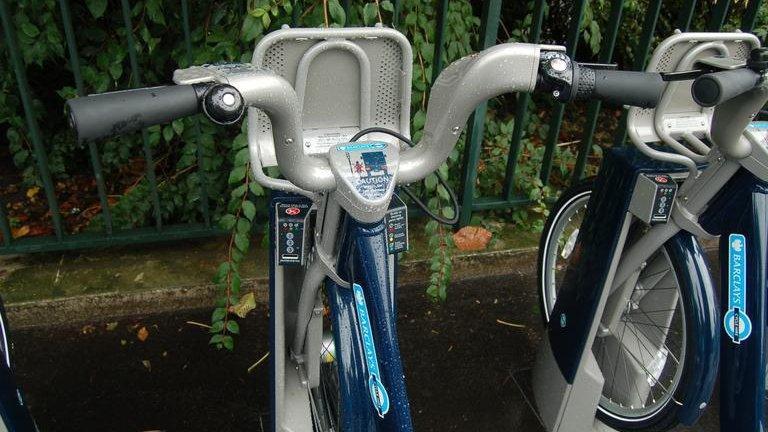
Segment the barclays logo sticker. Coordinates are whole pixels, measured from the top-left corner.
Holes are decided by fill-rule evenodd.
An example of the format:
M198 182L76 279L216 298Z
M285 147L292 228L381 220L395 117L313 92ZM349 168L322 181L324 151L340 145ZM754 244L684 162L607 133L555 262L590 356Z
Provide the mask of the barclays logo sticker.
M746 252L747 246L745 237L740 234L730 234L729 238L728 261L728 309L724 317L723 323L725 331L734 344L739 344L750 337L752 330L752 324L746 310L746 296L747 292L746 275Z
M386 147L386 143L376 141L374 142L352 143L340 145L335 146L338 151L350 152L366 150L382 150Z
M380 373L378 363L377 355L373 338L371 326L363 289L359 284L353 283L353 291L355 299L358 323L363 342L366 364L369 376L368 385L372 403L378 414L382 419L388 413L390 405L388 393L380 378Z

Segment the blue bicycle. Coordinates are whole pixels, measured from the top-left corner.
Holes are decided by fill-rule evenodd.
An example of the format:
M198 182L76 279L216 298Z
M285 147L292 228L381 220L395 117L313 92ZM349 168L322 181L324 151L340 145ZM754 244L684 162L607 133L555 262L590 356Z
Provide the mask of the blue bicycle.
M627 130L634 147L608 150L597 178L585 181L563 194L548 220L540 243L539 282L541 305L547 331L534 373L535 398L545 424L550 431L627 430L666 430L678 424L693 425L707 406L716 379L720 373L720 430L737 431L765 431L763 405L765 393L766 259L768 212L768 130L765 123L751 122L768 100L768 55L754 35L739 33L677 33L661 43L652 56L643 86L627 86L625 91L645 93L650 104L629 109ZM696 238L720 237L721 294L719 303L705 253Z
M175 85L95 95L68 101L71 122L82 141L130 131L202 112L211 120L222 125L237 123L247 112L249 149L254 179L273 191L270 218L271 427L272 431L409 431L413 430L396 329L397 254L407 248L407 214L397 190L428 211L406 185L422 180L446 161L476 105L502 93L545 91L559 98L593 98L635 105L648 105L656 95L648 95L644 85L657 83L641 73L583 68L576 80L564 47L515 43L496 46L454 62L441 73L432 87L422 140L415 145L409 138L412 52L408 41L395 30L378 27L334 29L284 29L265 36L255 49L252 64L227 64L196 66L174 72ZM267 176L265 167L277 167L282 177ZM433 214L442 223L456 223Z

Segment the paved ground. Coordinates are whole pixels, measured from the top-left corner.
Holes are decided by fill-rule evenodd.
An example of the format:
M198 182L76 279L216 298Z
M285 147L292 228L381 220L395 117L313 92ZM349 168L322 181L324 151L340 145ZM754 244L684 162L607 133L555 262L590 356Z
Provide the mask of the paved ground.
M267 420L267 368L261 365L250 375L245 370L266 352L266 311L258 309L242 327L243 335L234 354L207 349L204 330L185 321L207 321L208 311L200 311L132 317L112 323L104 321L53 328L28 329L14 332L19 379L43 431L107 430L114 431L219 431L260 430ZM435 305L426 300L418 286L402 286L399 296L401 342L417 431L543 431L527 400L529 371L541 335L532 275L511 278L495 276L453 284L446 304ZM716 413L712 412L696 431L717 431ZM144 326L150 334L144 343L138 340L136 334ZM498 319L516 326L500 324Z

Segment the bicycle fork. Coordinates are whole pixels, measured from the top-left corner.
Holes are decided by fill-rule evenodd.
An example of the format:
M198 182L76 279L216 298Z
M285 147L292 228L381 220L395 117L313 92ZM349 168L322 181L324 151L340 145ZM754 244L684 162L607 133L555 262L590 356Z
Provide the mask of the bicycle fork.
M330 282L328 292L331 309L341 394L342 430L376 431L413 431L400 353L395 320L396 316L396 305L394 289L396 285L396 262L393 255L388 255L384 223L362 224L347 216L342 239L338 263L339 275L352 283L352 288L346 288Z

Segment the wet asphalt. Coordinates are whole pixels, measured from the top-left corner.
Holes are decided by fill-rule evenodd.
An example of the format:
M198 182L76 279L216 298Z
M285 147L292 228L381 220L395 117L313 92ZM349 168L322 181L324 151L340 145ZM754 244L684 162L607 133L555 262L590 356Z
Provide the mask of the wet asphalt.
M258 307L242 324L235 352L230 353L208 348L206 331L193 322L206 323L210 317L207 310L180 311L170 314L135 316L113 320L90 321L52 328L36 328L12 331L18 378L42 431L246 431L266 430L269 421L267 396L268 369L263 362L250 373L246 370L267 352L267 311ZM452 283L446 303L434 304L424 295L422 285L404 285L398 292L400 341L416 431L544 431L530 403L530 372L541 337L541 323L537 307L534 275L480 277ZM676 430L719 431L716 408L710 409L696 428ZM143 342L138 335L144 327L147 337Z

